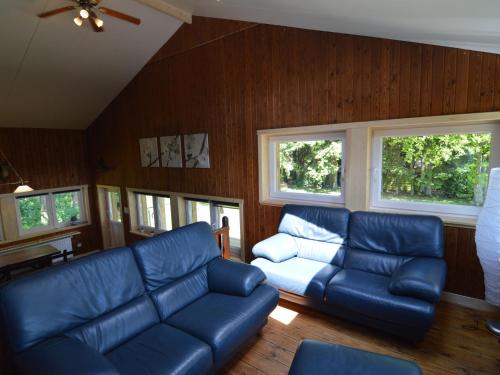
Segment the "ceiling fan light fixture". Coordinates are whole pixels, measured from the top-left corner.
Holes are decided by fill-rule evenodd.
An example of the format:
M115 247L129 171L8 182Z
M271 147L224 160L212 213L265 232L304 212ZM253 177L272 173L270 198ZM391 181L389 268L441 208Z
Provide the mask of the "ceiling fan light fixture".
M79 16L78 16L74 18L73 21L78 27L81 27L83 23L83 19Z
M103 26L104 22L102 22L104 21L98 18L95 18L95 23L98 28L104 27Z
M87 19L89 18L89 14L88 10L84 9L81 9L79 13L80 17L83 19Z

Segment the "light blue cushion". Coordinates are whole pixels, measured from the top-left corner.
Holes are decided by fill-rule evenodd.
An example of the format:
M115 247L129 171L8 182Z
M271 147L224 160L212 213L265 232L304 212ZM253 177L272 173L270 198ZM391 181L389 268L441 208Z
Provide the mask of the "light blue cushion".
M334 264L342 267L345 251L344 245L320 241L303 238L294 238L298 248L297 257L313 260L321 262Z
M323 300L325 288L328 283L341 268L334 265L307 259L295 257L279 263L275 263L263 258L257 258L251 264L259 268L266 274L267 278L266 283L280 289L300 295L310 297L319 301Z
M296 238L288 234L283 233L279 233L271 237L258 243L254 246L252 251L255 257L262 257L278 263L291 258L297 255L298 251L297 243L296 242Z
M319 241L344 244L346 240L348 232L349 210L342 208L318 207L313 206L285 205L282 210L278 232L290 234L295 237L305 238Z

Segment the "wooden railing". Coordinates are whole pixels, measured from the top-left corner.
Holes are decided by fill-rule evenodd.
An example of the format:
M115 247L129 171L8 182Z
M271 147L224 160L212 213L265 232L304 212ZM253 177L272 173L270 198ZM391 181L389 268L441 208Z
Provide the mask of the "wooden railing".
M229 220L225 215L222 219L222 227L214 231L214 235L220 250L221 250L221 256L225 259L230 259L231 255L230 249L229 230Z

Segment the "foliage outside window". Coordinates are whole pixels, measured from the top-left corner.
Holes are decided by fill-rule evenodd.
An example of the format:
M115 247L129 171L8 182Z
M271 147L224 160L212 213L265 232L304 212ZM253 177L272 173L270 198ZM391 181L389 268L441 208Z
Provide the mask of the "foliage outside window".
M50 221L48 207L48 194L43 195L31 196L18 198L18 202L20 215L20 219L22 231L29 231L50 226Z
M417 207L422 210L439 211L450 211L454 208L453 213L470 214L482 206L487 188L492 136L489 132L479 133L466 132L461 133L402 135L390 135L379 137L379 146L375 148L379 154L374 157L379 161L377 186L373 187L376 193L375 205L408 208Z
M22 234L64 227L85 221L85 208L83 203L82 189L76 190L56 191L47 192L42 194L35 194L18 196L16 199L19 228L20 233Z
M56 220L58 224L63 224L72 222L76 222L81 220L81 213L82 211L80 206L81 202L79 196L81 191L74 191L68 192L54 193L55 210L56 216Z
M340 202L343 200L343 152L344 140L339 135L325 135L282 137L276 137L270 141L271 150L270 167L271 197L276 198L317 199Z

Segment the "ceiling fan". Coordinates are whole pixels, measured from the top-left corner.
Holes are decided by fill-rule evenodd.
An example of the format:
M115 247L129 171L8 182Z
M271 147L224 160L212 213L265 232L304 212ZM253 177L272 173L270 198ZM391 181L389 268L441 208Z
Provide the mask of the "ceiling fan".
M74 0L76 5L67 6L55 9L39 14L38 17L45 18L69 11L75 10L79 11L78 15L73 19L74 23L79 27L83 25L84 21L88 19L92 27L95 32L100 32L104 31L103 25L104 21L97 16L96 12L100 12L107 15L138 25L141 23L141 20L135 17L104 7L100 7L99 5L102 0Z

